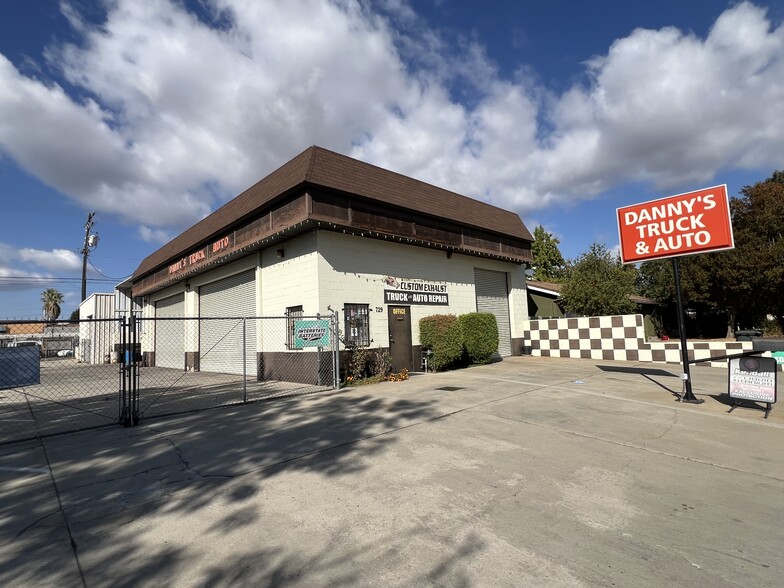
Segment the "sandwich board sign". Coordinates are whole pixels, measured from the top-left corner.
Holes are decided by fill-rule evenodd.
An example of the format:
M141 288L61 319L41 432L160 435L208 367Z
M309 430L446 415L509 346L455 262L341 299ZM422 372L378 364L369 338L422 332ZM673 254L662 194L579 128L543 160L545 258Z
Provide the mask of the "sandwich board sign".
M767 419L773 405L777 400L777 364L775 358L745 356L741 357L731 358L729 362L728 393L735 403L729 412L738 406L743 406L742 401L749 401L755 403L761 402L766 404L765 417ZM751 408L763 408L755 404L745 406Z
M730 398L772 404L777 401L777 364L775 359L763 357L741 357L729 359L729 387L728 391Z
M734 243L726 184L623 207L617 209L617 216L622 263L634 263L649 260L716 251L734 248Z

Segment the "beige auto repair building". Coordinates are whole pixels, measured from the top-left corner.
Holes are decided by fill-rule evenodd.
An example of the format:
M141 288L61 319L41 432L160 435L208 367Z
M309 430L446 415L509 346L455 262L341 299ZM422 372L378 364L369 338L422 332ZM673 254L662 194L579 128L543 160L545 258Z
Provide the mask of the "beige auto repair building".
M340 312L342 340L364 346L390 348L395 369L419 369L420 361L418 322L423 316L488 311L498 318L501 356L522 353L523 322L528 316L524 270L531 257L531 234L516 214L318 147L311 147L143 260L131 279L133 297L141 302L144 317L254 317L329 314L330 308ZM220 372L203 352L220 333L211 328L163 330L160 324L154 337L147 332L141 343L149 365ZM307 361L314 349L293 349L281 343L269 344L255 326L246 336L246 352L261 379L276 357L285 354L288 361Z

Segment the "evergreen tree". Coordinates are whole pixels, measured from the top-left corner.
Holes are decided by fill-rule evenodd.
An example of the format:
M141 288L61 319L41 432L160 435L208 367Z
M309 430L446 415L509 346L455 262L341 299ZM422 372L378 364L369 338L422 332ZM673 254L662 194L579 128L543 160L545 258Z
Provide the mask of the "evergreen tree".
M566 263L558 247L560 240L545 230L543 226L539 225L534 230L534 241L532 245L533 269L534 270L533 279L552 282L559 282L563 279L566 267Z

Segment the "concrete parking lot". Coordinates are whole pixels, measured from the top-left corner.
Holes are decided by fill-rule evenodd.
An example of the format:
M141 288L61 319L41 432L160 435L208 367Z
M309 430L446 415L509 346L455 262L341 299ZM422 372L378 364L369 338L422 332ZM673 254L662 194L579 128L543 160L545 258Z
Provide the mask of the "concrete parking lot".
M230 586L688 586L780 586L784 573L780 547L784 542L784 415L775 407L767 420L761 411L739 408L728 414L725 369L694 368L694 392L707 401L701 405L680 404L675 397L680 390L677 366L525 357L456 372L418 375L409 380L148 420L133 429L107 428L0 447L0 583L5 586Z

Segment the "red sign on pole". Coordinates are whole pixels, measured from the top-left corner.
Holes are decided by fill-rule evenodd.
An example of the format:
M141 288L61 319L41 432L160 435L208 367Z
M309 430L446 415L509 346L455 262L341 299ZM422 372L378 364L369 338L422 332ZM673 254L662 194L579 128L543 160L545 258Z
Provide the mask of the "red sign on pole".
M616 209L617 214L622 263L634 263L642 261L729 249L734 248L734 244L726 184Z

